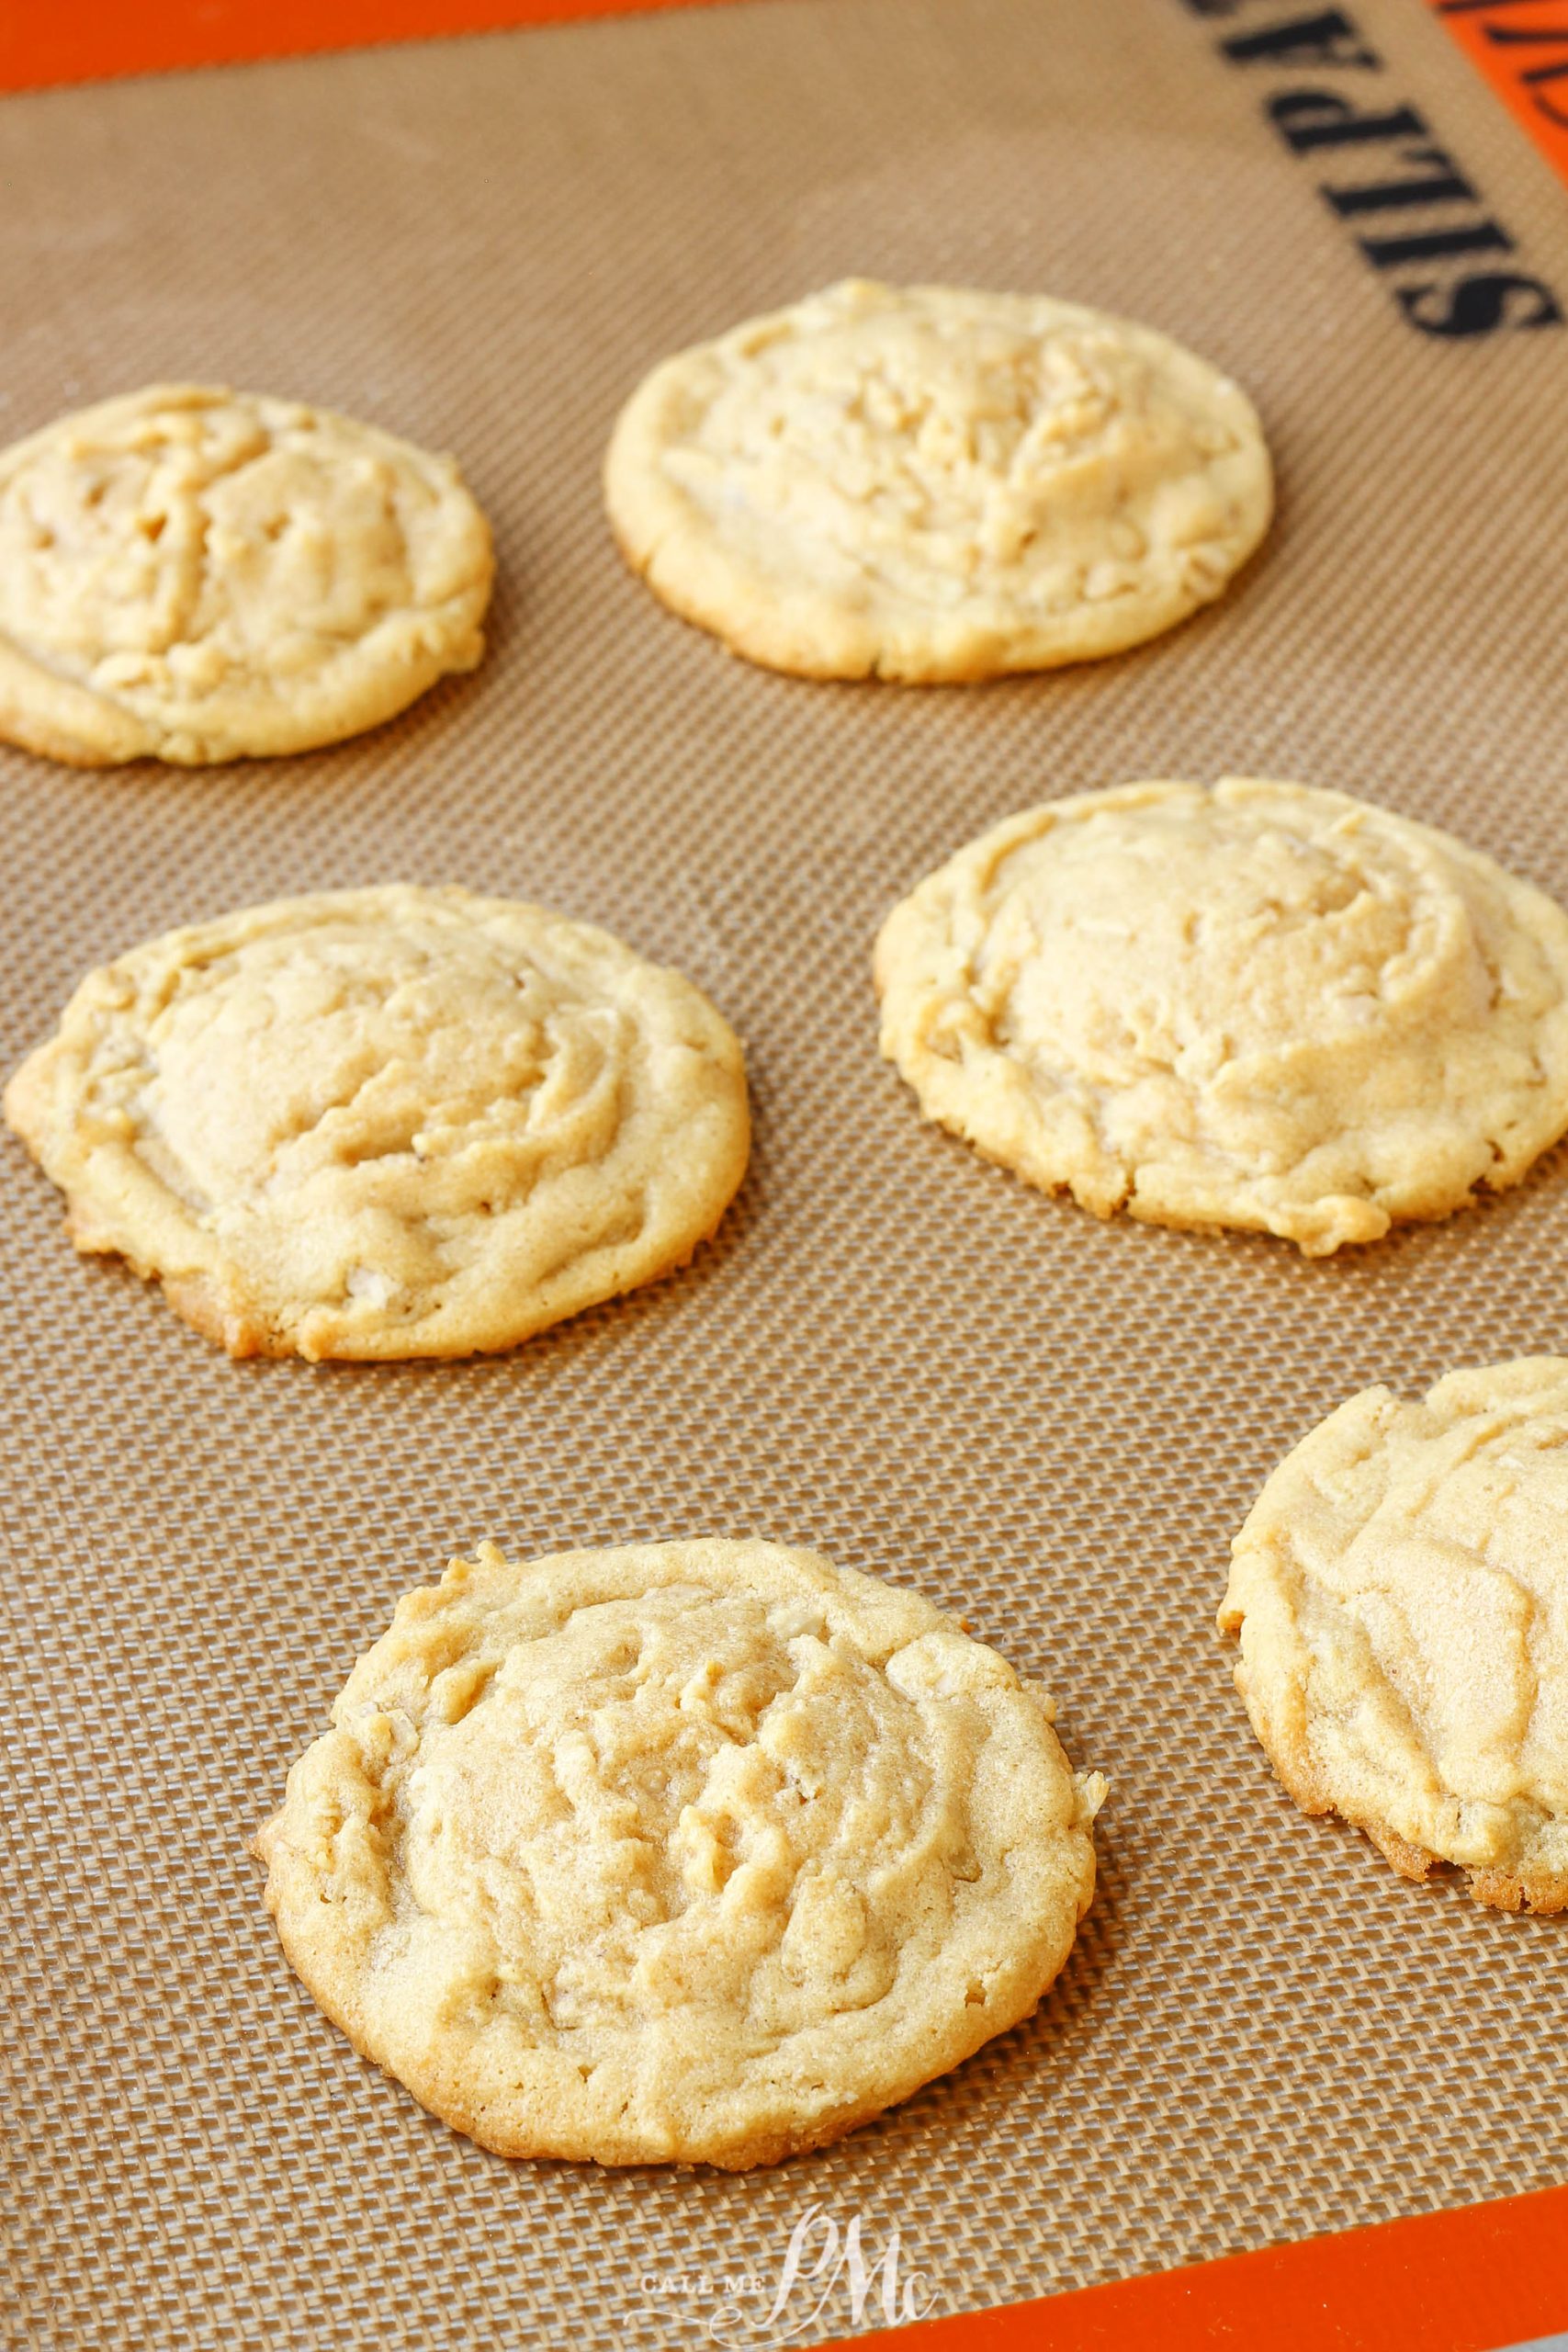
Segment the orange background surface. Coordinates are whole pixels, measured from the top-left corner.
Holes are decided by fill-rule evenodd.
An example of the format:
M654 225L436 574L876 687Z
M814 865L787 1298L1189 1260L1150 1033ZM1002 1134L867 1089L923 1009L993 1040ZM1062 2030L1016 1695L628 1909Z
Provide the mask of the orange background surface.
M1292 2245L1037 2301L952 2317L853 2340L926 2352L1197 2352L1227 2346L1253 2352L1483 2352L1568 2328L1568 2188ZM14 3L0 17L0 90L15 92L64 83L670 6L717 5L717 0L157 0L147 8L118 0L80 0L49 11ZM1567 184L1568 180L1568 0L1425 0Z

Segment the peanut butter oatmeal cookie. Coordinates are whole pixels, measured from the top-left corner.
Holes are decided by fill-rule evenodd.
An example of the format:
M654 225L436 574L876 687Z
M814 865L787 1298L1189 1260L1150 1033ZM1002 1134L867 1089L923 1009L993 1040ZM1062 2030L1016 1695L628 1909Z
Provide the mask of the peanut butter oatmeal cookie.
M1377 1386L1350 1398L1300 1442L1271 1475L1236 1540L1220 1628L1240 1639L1235 1675L1256 1732L1289 1794L1310 1815L1334 1812L1362 1828L1402 1875L1421 1881L1444 1864L1464 1871L1475 1899L1506 1911L1568 1909L1568 1359L1540 1357L1450 1374L1416 1404Z
M161 385L75 413L0 453L0 737L73 765L109 765L150 756L185 766L301 751L363 731L402 710L444 673L478 664L493 568L489 529L450 457L434 457L380 430L297 402L190 385Z
M626 557L664 603L756 662L804 676L968 682L1112 654L1164 631L1220 594L1265 534L1272 508L1272 471L1258 420L1245 393L1213 368L1153 329L1049 298L849 281L663 362L633 394L615 429L604 470L609 517Z
M1043 1190L1067 1189L1084 1207L1174 1227L1257 1228L1292 1240L1311 1256L1381 1238L1395 1220L1436 1218L1512 1184L1568 1126L1568 915L1544 894L1449 835L1341 794L1268 780L1226 779L1213 787L1150 781L1051 802L997 825L922 881L886 918L875 950L884 1051L913 1087L926 1114Z
M1063 1965L1094 1888L1091 1822L1104 1782L1074 1774L1053 1731L1051 1701L928 1601L806 1551L758 1541L687 1541L572 1552L516 1565L489 1544L400 1603L389 1630L356 1665L324 1734L291 1770L284 1806L256 1841L269 1871L266 1898L289 1960L331 2018L438 2116L500 2154L626 2164L700 2161L739 2170L824 2144L905 2097L1030 2012Z
M310 1359L454 1356L508 1347L549 1324L680 1266L714 1230L744 1173L750 1141L741 1048L714 1006L682 975L645 961L604 932L517 901L392 885L265 904L151 941L82 981L54 1037L29 1056L6 1090L5 1114L70 1201L70 1232L81 1250L122 1253L190 1323L236 1355L298 1353Z

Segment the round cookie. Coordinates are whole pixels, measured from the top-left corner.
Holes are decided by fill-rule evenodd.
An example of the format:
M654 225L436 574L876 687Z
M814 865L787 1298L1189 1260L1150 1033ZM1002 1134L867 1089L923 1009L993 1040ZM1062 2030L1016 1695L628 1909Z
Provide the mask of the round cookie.
M930 876L886 917L875 950L884 1051L915 1089L925 1114L1043 1190L1067 1189L1084 1207L1184 1228L1249 1227L1290 1238L1310 1256L1379 1238L1395 1220L1435 1218L1514 1183L1568 1125L1568 913L1453 837L1342 795L1287 783L1230 778L1213 786L1146 782L1055 801L998 824Z
M1442 1863L1463 1869L1477 1900L1508 1911L1568 1909L1568 1360L1545 1356L1450 1374L1419 1403L1405 1403L1380 1385L1350 1398L1301 1442L1272 1474L1236 1539L1220 1628L1241 1642L1235 1675L1255 1729L1286 1790L1308 1815L1334 1812L1365 1830L1398 1872L1420 1881Z
M70 1234L81 1250L122 1253L191 1324L236 1355L298 1353L310 1359L451 1356L498 1349L682 1264L714 1230L743 1175L749 1149L748 1094L739 1044L709 1001L678 973L646 962L604 932L516 901L400 885L297 899L250 909L146 943L81 982L53 1038L28 1057L6 1090L5 1114L70 1201Z
M604 465L608 514L626 557L665 604L755 662L806 676L959 683L1110 655L1163 632L1219 594L1264 535L1272 509L1272 471L1257 414L1237 385L1157 331L1049 298L848 281L665 361L643 381L618 418Z
M739 2170L827 2143L908 2094L1028 2014L1063 1965L1094 1888L1091 1822L1105 1783L1074 1775L1053 1731L1051 1701L930 1602L804 1550L757 1541L688 1541L570 1552L518 1565L490 1544L403 1601L333 1707L333 1725L290 1770L284 1807L255 1841L269 1871L266 1897L289 1961L332 2019L440 2118L502 2154L628 2164L698 2161Z
M493 567L489 528L449 457L433 457L378 429L297 402L190 385L157 385L71 415L0 453L0 737L69 763L96 767L150 756L186 765L295 752L335 741L391 718L446 672L469 670L479 661Z

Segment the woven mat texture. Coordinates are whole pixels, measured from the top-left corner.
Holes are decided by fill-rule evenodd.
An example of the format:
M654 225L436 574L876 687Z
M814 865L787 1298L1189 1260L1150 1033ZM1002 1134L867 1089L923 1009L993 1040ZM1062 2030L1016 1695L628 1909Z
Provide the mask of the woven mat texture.
M1568 1151L1495 1205L1317 1264L1278 1244L1111 1226L1035 1194L930 1128L876 1051L868 952L882 910L956 844L1017 806L1143 775L1273 774L1345 787L1445 825L1568 898L1561 576L1564 334L1446 344L1416 334L1261 113L1266 81L1217 57L1224 24L1160 0L770 0L762 4L26 96L0 107L0 437L138 382L189 375L314 398L457 453L496 526L502 566L490 659L367 740L319 755L202 773L76 774L4 752L0 1038L6 1066L42 1035L82 970L161 929L279 894L405 877L530 897L606 925L706 988L747 1039L759 1122L754 1167L718 1240L691 1271L496 1360L455 1366L230 1365L122 1268L73 1257L52 1188L6 1142L3 1870L17 2341L31 2345L665 2352L706 2341L721 2273L773 2277L807 2207L901 2242L933 2311L956 2311L1548 2183L1564 2170L1565 1924L1488 1915L1450 1884L1407 1887L1350 1831L1298 1815L1253 1744L1213 1623L1231 1535L1272 1464L1334 1402L1377 1378L1415 1392L1452 1365L1568 1346ZM398 1595L486 1535L520 1553L637 1537L744 1532L809 1543L942 1600L1059 1694L1069 1752L1111 1774L1098 1899L1064 1977L1032 2020L838 2148L751 2177L508 2165L451 2133L349 2049L286 1969L245 1842ZM664 352L849 273L1042 288L1152 320L1237 374L1259 401L1280 462L1280 522L1235 594L1169 639L1110 664L975 691L815 686L759 673L665 615L620 566L601 520L596 469L618 401ZM1568 276L1562 192L1416 0L1355 0L1388 66L1375 95L1422 107L1537 266ZM794 2340L854 2330L838 2289Z

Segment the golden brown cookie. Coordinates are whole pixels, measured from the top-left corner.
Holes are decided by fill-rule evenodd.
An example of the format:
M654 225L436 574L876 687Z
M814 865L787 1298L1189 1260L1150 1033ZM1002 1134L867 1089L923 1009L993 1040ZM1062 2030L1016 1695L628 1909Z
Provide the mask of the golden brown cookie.
M1568 1909L1568 1359L1538 1357L1450 1374L1416 1404L1377 1386L1350 1398L1300 1442L1271 1475L1235 1542L1220 1629L1240 1638L1235 1677L1255 1729L1286 1789L1307 1814L1336 1813L1364 1829L1399 1872L1419 1881L1443 1863L1463 1869L1477 1900L1507 1911Z
M1084 1207L1174 1227L1255 1228L1289 1238L1312 1256L1380 1238L1397 1220L1436 1218L1515 1183L1568 1125L1568 915L1542 893L1450 836L1344 795L1271 780L1225 779L1213 787L1151 781L1051 802L998 824L927 877L886 919L875 950L884 1051L915 1090L924 1113L1044 1191L1068 1190Z
M830 2142L958 2063L1031 2010L1063 1965L1094 1887L1091 1823L1104 1782L1074 1775L1053 1731L1051 1701L928 1601L805 1551L762 1542L689 1541L573 1552L512 1564L491 1544L400 1601L389 1630L357 1664L321 1736L290 1771L285 1805L256 1840L269 1871L266 1897L289 1960L330 2018L436 2114L500 2154L626 2164L699 2161L740 2170Z
M1267 529L1272 507L1272 471L1257 414L1238 386L1156 330L1043 297L849 281L663 362L633 394L615 427L604 467L608 514L625 555L664 603L756 662L807 676L967 682L1108 655L1159 634L1220 594Z
M446 672L469 670L479 661L493 567L489 529L450 457L433 457L380 430L300 403L191 385L157 385L68 416L0 454L0 737L73 764L98 766L149 757L187 765L298 751L338 741L393 717Z
M677 972L648 963L603 931L516 901L400 885L265 904L150 941L82 981L54 1037L29 1056L6 1090L6 1115L69 1199L71 1236L84 1251L120 1252L189 1322L236 1355L298 1353L311 1359L455 1356L501 1348L682 1263L715 1229L748 1163L749 1115L741 1048L712 1003Z

